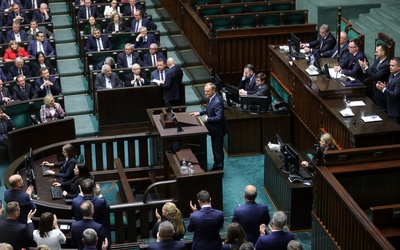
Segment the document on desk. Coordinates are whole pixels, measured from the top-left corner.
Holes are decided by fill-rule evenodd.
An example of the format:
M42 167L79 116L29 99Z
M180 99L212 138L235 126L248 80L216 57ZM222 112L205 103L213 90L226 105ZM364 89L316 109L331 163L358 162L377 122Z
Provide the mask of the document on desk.
M351 101L349 105L351 106L349 107L363 106L367 105L362 101Z
M354 116L354 114L350 108L346 108L346 109L340 111L341 115L344 117L350 117Z
M382 121L382 117L381 119L378 115L367 115L369 116L365 116L361 118L364 122L368 123L373 122L378 122Z
M329 73L331 78L338 79L342 77L344 75L338 72L336 72L335 73L334 68L329 68Z

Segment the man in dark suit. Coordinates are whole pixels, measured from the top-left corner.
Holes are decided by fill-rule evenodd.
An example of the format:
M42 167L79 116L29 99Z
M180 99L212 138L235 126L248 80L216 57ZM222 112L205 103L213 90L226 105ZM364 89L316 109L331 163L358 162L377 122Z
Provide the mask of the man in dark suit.
M36 33L36 40L33 40L29 42L28 49L28 53L31 57L35 58L36 54L38 51L42 51L43 52L45 56L51 56L55 55L56 52L55 51L48 40L45 40L45 36L43 32L40 31Z
M8 71L7 77L7 81L12 81L17 79L15 78L19 75L23 75L26 79L27 78L31 77L30 67L24 64L24 60L22 58L18 57L15 61L13 66L10 67Z
M86 247L82 250L97 250L98 238L97 234L95 230L91 228L88 228L84 230L82 236L82 240L85 246ZM101 247L102 250L104 250L108 248L108 241L106 237Z
M168 221L163 221L159 226L157 236L157 241L158 242L149 244L148 250L186 250L185 242L181 241L174 241L173 239L174 233L175 235L174 226Z
M7 243L13 246L13 249L29 249L29 242L33 240L33 236L34 226L32 222L32 219L36 211L36 209L30 211L25 217L20 219L25 221L24 225L17 219L23 216L20 212L20 208L18 202L14 201L9 201L6 207L7 217L5 221L0 220L0 231L2 232L0 235L0 242Z
M336 40L334 36L330 33L330 29L328 25L323 23L320 27L319 32L320 36L317 40L307 43L302 43L300 44L301 48L304 48L305 52L308 53L314 53L318 50L318 53L322 53L326 51L332 50L336 44Z
M163 58L159 58L157 61L157 69L151 72L151 84L157 84L157 82L163 83L165 81L166 73L168 72L168 68L166 68L166 64L164 59Z
M141 10L137 10L134 17L135 17L132 21L130 30L132 31L130 32L139 32L140 27L145 27L149 30L157 30L157 25L152 21L148 18L144 18Z
M10 6L10 1L8 0L3 0L1 1L0 12L7 12L12 11L12 4L14 3L18 3L21 7L22 5L20 1L21 0L11 0L11 4Z
M46 27L42 26L38 26L38 23L36 19L32 19L30 22L30 29L27 31L28 41L31 41L36 39L36 33L41 32L43 32L45 39L54 39L54 34L47 29Z
M4 86L4 84L1 79L0 82L0 105L4 105L8 103L12 100L11 97L10 92L9 94L8 88Z
M34 90L30 84L26 84L25 82L25 78L21 75L20 75L16 77L16 84L18 84L13 87L13 99L16 101L21 101L38 98L37 94Z
M254 65L248 64L244 67L243 76L241 79L239 86L239 92L245 93L244 92L245 90L247 94L253 94L257 91L257 87L255 81L255 70L253 66Z
M142 57L144 58L143 61L144 66L152 66L156 67L157 65L157 61L159 58L163 58L165 61L166 59L163 53L162 52L158 52L158 46L156 43L152 43L149 47L149 53L147 53Z
M221 96L216 93L216 88L215 84L211 83L207 83L204 88L205 95L207 99L209 99L206 109L200 112L193 112L190 114L195 116L202 115L206 115L204 118L206 127L207 127L209 135L211 136L212 149L214 157L214 162L213 166L211 170L223 170L224 166L223 140L223 138L227 132L226 121L224 115L224 106L223 101Z
M12 131L15 127L14 123L10 117L6 114L4 112L2 108L0 108L0 144L6 145L9 150L9 144L7 138L8 132ZM10 152L9 155L11 155ZM1 93L1 89L0 91Z
M96 70L101 70L102 66L105 64L106 64L110 65L111 69L116 69L116 65L115 61L113 57L105 57L107 58L103 60L98 63L96 67Z
M55 77L50 76L49 71L47 68L42 68L39 70L41 78L40 76L35 82L35 90L39 97L43 97L47 95L53 95L51 96L59 95L61 91L60 86Z
M99 29L94 29L92 36L89 36L87 41L86 48L86 52L93 52L106 50L110 50L112 49L112 45L111 42L106 35L101 35L101 30Z
M139 34L135 40L135 44L134 47L137 48L149 48L150 45L154 43L158 45L159 45L159 43L156 38L155 35L147 32L147 28L142 26L140 29L140 33Z
M125 87L136 87L145 85L149 85L150 83L149 79L146 76L142 71L141 73L141 68L139 64L134 64L132 67L132 72L126 75L125 76Z
M339 65L343 66L345 62L347 62L349 54L348 45L349 45L347 33L343 30L340 34L340 38L339 43L337 43L333 49L323 52L324 53L317 52L318 57L331 58L338 59L338 48L340 45L340 50Z
M220 229L223 227L224 219L223 212L219 210L211 208L211 199L210 195L207 191L203 190L197 194L197 199L201 210L197 210L197 207L190 202L190 206L193 212L190 214L189 221L187 228L188 232L194 232L193 240L192 245L192 250L199 249L216 250L220 250L222 245L221 239L219 233Z
M342 74L349 76L354 77L361 81L363 81L365 77L364 76L362 69L359 63L359 60L363 60L362 61L366 60L366 57L362 51L360 50L362 45L361 46L361 41L357 38L353 39L349 42L348 50L349 48L349 54L347 62L344 62L343 65L345 67L338 65L334 67L335 72L339 72Z
M379 43L376 47L375 52L376 60L372 67L368 67L368 63L366 60L362 61L360 59L359 63L363 71L365 77L370 78L373 84L373 98L374 103L378 105L381 109L386 110L386 97L384 93L376 88L376 83L379 81L383 82L387 82L390 74L390 60L387 56L389 49L387 45L383 43Z
M95 230L99 238L97 245L97 249L101 249L102 243L107 239L107 231L103 225L94 221L93 218L94 210L94 206L90 200L85 200L80 206L80 210L82 214L83 218L72 223L71 228L71 245L77 247L77 249L81 250L85 248L82 238L83 233L87 228L91 228ZM110 242L109 239L106 241Z
M1 68L0 69L0 80L3 82L7 81L6 76Z
M133 64L138 63L136 64L142 65L142 62L139 56L139 53L135 51L134 50L133 46L131 43L127 43L126 45L125 43L125 50L117 55L117 67L120 68L131 68Z
M33 19L37 20L39 22L37 23L52 22L52 15L46 3L41 3L40 6L39 10L35 10L33 14ZM29 0L28 1L29 3Z
M165 77L165 81L163 83L158 81L157 85L163 89L163 97L164 101L170 101L168 102L172 105L170 106L176 106L180 104L181 102L180 97L181 99L180 87L182 83L183 75L183 73L181 69L177 67L174 59L172 58L168 58L167 63L169 70Z
M90 16L92 16L96 18L98 18L102 17L98 10L97 10L96 6L93 6L91 0L85 0L85 5L80 7L78 11L77 18L77 20L82 19L89 19Z
M42 3L42 0L26 0L25 3L25 9L37 9L39 8L41 3Z
M252 91L248 91L242 90L244 89L239 90L239 94L242 95L248 95L261 96L265 96L269 97L269 103L271 99L271 95L270 90L267 84L266 85L267 76L263 73L258 73L255 77L256 88L256 92Z
M135 13L139 10L141 10L144 15L146 15L146 13L142 5L136 0L129 0L129 5L124 8L123 15L126 16L134 16Z
M381 91L386 97L386 101L387 113L389 117L399 124L400 124L400 67L400 57L393 57L390 62L390 75L387 83L380 81L379 80L376 84L377 89Z
M28 39L27 34L25 31L25 30L20 29L20 23L17 21L12 23L12 29L8 31L7 31L5 40L8 44L11 40L14 40L18 42L25 41L29 40Z
M16 174L9 177L9 182L12 188L4 192L4 201L8 203L13 201L18 202L20 210L20 217L18 218L18 222L23 224L27 223L26 219L30 211L36 209L36 206L34 202L31 198L32 193L34 190L34 186L29 186L26 190L26 192L22 191L22 189L25 185L21 175Z
M11 10L8 14L7 25L10 26L11 26L14 21L18 22L22 24L29 24L30 20L26 13L20 11L21 9L20 4L16 3L12 4L12 12Z
M270 232L267 236L266 233L266 224L262 224L260 227L260 235L255 245L255 249L267 249L282 250L286 250L289 242L294 239L294 235L290 232L284 232L283 229L287 222L287 217L285 213L281 211L276 211L273 215L270 226L268 225Z
M117 74L111 71L111 67L106 64L102 66L101 72L103 72L96 75L94 86L95 85L95 90L103 89L107 89L118 88L123 87L123 83L119 78Z
M249 185L245 187L244 198L246 202L244 205L235 208L233 213L232 222L236 222L240 224L243 228L246 234L246 239L254 244L255 244L259 236L259 226L264 223L264 224L268 224L270 220L269 210L267 205L259 204L256 203L255 200L257 196L257 189L253 185Z

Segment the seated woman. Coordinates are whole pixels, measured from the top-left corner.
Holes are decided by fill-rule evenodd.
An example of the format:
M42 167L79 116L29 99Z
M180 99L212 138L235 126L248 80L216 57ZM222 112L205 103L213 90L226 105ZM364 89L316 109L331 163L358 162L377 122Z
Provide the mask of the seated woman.
M246 235L243 228L242 227L239 223L233 222L228 226L227 231L227 237L223 244L221 248L221 250L231 250L229 249L237 250L243 243L247 242L246 239Z
M48 170L47 169L46 174L53 175L60 178L62 183L66 182L74 178L74 170L75 166L77 163L76 157L76 153L74 147L70 144L65 144L62 149L62 153L65 158L65 160L59 162L53 163L47 162L49 161L45 161L41 164L43 165L51 167L60 167L60 172L58 173L53 170Z
M106 6L104 12L104 16L105 18L109 18L115 13L119 13L121 17L120 7L118 6L118 2L116 0L112 0L110 3L110 6ZM110 20L113 21L113 19Z
M45 245L49 247L49 249L56 250L61 250L61 244L66 244L66 238L59 228L57 219L56 215L49 212L45 212L40 216L39 225L39 229L33 231L33 239L37 245Z
M112 33L125 32L129 30L125 25L124 21L122 20L121 15L117 12L111 15L110 22L109 22L106 28L105 33Z
M64 118L66 114L60 104L55 102L53 96L47 95L44 98L44 105L41 106L40 113L40 118L42 123L44 123L55 120L62 119Z
M72 199L76 197L77 197L80 192L80 188L79 187L84 179L90 178L93 179L91 175L89 170L84 163L80 163L75 165L74 170L74 174L75 176L73 178L66 182L55 182L54 181L53 186L61 186L63 189L63 196L67 199Z
M45 59L45 56L43 52L40 51L36 53L36 60L31 67L32 71L32 75L35 77L39 77L40 75L40 68L46 68L49 70L49 74L52 75L56 74L57 73L55 69L50 63L49 61Z
M335 149L334 148L334 140L331 134L327 133L326 133L321 136L319 144L323 153L323 156L329 150ZM310 171L314 171L314 168L312 162L302 161L300 166L307 167Z
M264 96L269 96L267 97L271 98L271 93L269 88L267 84L266 85L267 76L263 73L259 73L255 76L256 78L255 82L257 87L256 90L257 91L247 91L243 89L242 88L239 92L240 95L245 95Z
M175 234L173 238L173 240L181 240L183 237L186 231L180 210L177 208L175 204L171 202L166 202L168 203L165 203L162 209L162 215L163 217L160 216L157 209L156 208L155 214L157 221L152 230L153 237L157 239L158 228L161 223L166 220L170 221L172 225L173 225L175 230Z
M28 54L24 48L19 46L19 45L15 40L11 40L9 43L8 47L5 51L3 58L4 61L13 61L18 57L20 57L24 59L30 58L29 54Z
M101 25L97 23L95 17L91 16L88 21L89 22L88 24L84 26L84 30L83 34L85 35L89 35L92 34L95 29L100 29L101 31Z

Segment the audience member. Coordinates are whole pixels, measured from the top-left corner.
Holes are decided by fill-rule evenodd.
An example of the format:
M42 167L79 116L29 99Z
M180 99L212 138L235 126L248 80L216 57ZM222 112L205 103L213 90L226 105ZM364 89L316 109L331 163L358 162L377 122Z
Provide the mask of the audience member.
M4 83L0 80L0 105L4 105L12 101L12 99L7 87L4 87Z
M164 59L163 58L159 58L158 60L157 58L157 69L151 72L151 84L157 84L157 82L164 83L166 75L169 69L167 67L166 69L166 64Z
M334 149L335 145L334 144L334 140L331 134L327 133L321 135L320 139L319 144L323 152L323 156L329 150L330 150ZM309 162L305 161L301 161L301 166L306 167L311 171L314 171L314 167L311 161Z
M112 0L110 3L110 5L105 7L104 12L104 17L107 18L111 18L114 13L118 13L120 17L122 14L118 5L118 4L117 0ZM111 19L112 22L115 19Z
M1 83L6 81L6 79L7 81L6 76L3 71L1 67L0 70L0 79Z
M45 245L39 245L38 247L37 245L37 250L52 250L52 249Z
M199 116L206 115L204 118L205 124L209 132L208 132L211 137L212 150L214 157L214 161L213 166L211 170L223 170L224 166L223 138L227 132L226 120L224 116L224 106L223 101L221 96L216 93L216 85L210 82L205 85L204 89L205 97L209 100L205 110L199 112L195 112L189 113L194 116Z
M249 242L246 242L244 243L240 246L238 250L254 250L254 248L253 243Z
M17 3L21 6L22 6L20 0L15 0L11 1L7 0L3 0L1 1L0 12L5 12L12 11L12 5L13 3Z
M339 44L338 42L332 50L329 50L322 53L318 53L319 57L331 58L338 59L338 48L340 45L340 50L339 65L344 67L344 62L347 62L349 54L348 46L349 44L348 40L348 36L346 32L345 31L341 31L343 32L340 32L340 37Z
M117 67L120 68L131 68L133 64L138 63L136 64L142 65L142 62L139 56L139 53L135 51L133 46L131 43L127 43L124 48L124 52L119 53L117 56Z
M67 144L62 147L62 153L65 158L65 159L59 162L51 163L47 161L43 161L43 163L41 164L51 167L60 167L60 172L56 172L53 170L48 170L47 169L46 174L53 175L56 177L61 178L61 182L66 182L74 177L74 168L77 163L76 156L76 152L74 148L71 144Z
M40 69L42 68L46 68L49 70L49 74L52 75L57 74L56 70L47 59L46 59L44 54L42 53L44 52L39 51L38 53L37 51L35 58L36 58L34 63L32 64L32 68L31 73L32 71L32 76L35 77L40 76Z
M102 35L100 29L95 29L93 32L92 36L89 36L87 40L86 48L86 52L94 52L99 51L110 50L112 49L112 45L110 40L109 39L106 35Z
M125 23L118 12L116 12L110 17L110 21L108 24L106 28L105 33L112 33L125 32L130 30L125 26Z
M244 199L246 203L243 205L235 208L233 213L232 222L236 222L240 224L243 228L246 234L246 239L254 244L255 244L258 238L259 234L259 225L263 224L268 224L270 220L269 210L267 205L261 204L256 204L255 200L257 196L257 190L255 186L251 185L246 185L244 192Z
M165 221L169 221L173 226L175 233L173 237L173 240L180 240L184 237L185 231L186 231L181 212L176 206L175 204L171 202L166 202L162 208L162 215L161 217L156 208L155 214L157 221L152 230L153 237L157 238L157 232L158 234L160 224Z
M149 47L149 53L144 54L143 65L146 66L152 66L157 67L157 63L158 59L163 58L161 59L167 60L162 52L158 52L158 46L156 43L152 43Z
M22 75L26 78L32 77L31 76L31 74L29 66L25 65L25 63L23 59L19 57L18 56L15 60L14 65L9 68L8 70L7 79L8 81L12 81L15 80L18 75Z
M146 27L148 31L149 30L157 30L157 25L152 21L148 18L144 18L143 16L143 12L141 10L137 10L134 15L134 19L132 21L130 31L133 32L140 32L140 28L142 27Z
M192 209L193 213L190 214L187 230L194 233L192 245L192 249L201 249L216 250L220 250L222 245L221 239L219 234L219 230L223 227L224 219L223 212L219 210L211 208L211 198L209 193L205 190L201 190L197 195L197 199L201 210L197 210L197 207L190 202L190 208Z
M110 89L123 87L123 83L119 78L117 74L111 71L111 66L106 64L102 66L101 73L97 74L95 78L95 82L94 85L96 90L105 89Z
M376 84L379 81L383 82L387 82L390 74L390 60L387 56L389 49L387 45L383 43L379 43L376 47L375 52L376 60L372 67L368 67L368 63L366 60L362 61L360 59L359 63L363 71L365 77L370 78L373 84L373 98L374 103L382 109L386 111L386 99L385 94L381 91L377 89Z
M243 75L239 85L239 92L248 91L254 91L254 94L257 90L257 87L255 83L255 72L254 68L251 64L247 64L244 68Z
M15 42L27 41L28 39L27 35L25 30L21 29L20 28L21 25L20 24L17 20L16 22L12 22L12 29L6 32L6 37L5 39L7 43L8 43L13 40L17 41Z
M302 43L300 44L301 48L304 48L305 52L308 53L314 53L318 51L319 55L320 54L333 49L334 48L336 44L336 40L334 36L330 33L330 29L328 25L326 24L322 24L319 29L319 32L320 36L317 40L307 43Z
M66 244L66 238L59 228L57 219L56 215L49 212L44 212L40 217L38 230L33 230L33 239L37 245L46 245L49 249L54 250L61 250L61 244Z
M21 75L20 75L16 77L16 84L13 88L13 99L16 101L21 101L33 99L38 98L37 94L34 90L32 86L30 84L26 84L25 79L25 77Z
M54 102L54 97L50 95L46 95L44 98L44 105L41 106L40 113L40 119L42 123L44 123L56 120L62 119L64 118L66 114L62 107L59 103Z
M24 215L20 212L20 208L18 202L14 201L8 202L6 207L7 217L6 221L0 221L0 242L10 244L15 249L29 249L29 243L33 238L32 233L33 235L34 226L32 222L32 218L37 210L30 210L26 216L27 217L19 218ZM24 223L19 222L23 219Z
M150 33L147 32L147 28L142 26L142 27L139 28L139 33L135 40L134 48L149 48L150 44L154 43L158 45L160 44L154 34Z
M82 19L88 19L92 16L95 18L100 18L101 16L96 7L97 6L92 5L92 1L90 0L84 0L84 6L80 6L78 12L77 16L77 20Z
M110 69L116 69L116 65L115 61L113 57L106 57L106 59L98 63L96 67L96 70L102 70L100 69L104 66L102 65L108 65L112 68Z
M39 31L43 33L45 37L43 38L48 39L54 39L55 37L53 33L48 30L45 26L40 26L39 27L38 22L36 19L32 19L30 22L30 28L27 33L28 39L28 41L31 41L36 39L36 33L40 32Z
M7 140L8 131L9 132L13 130L15 126L14 123L10 117L6 114L5 114L3 109L1 107L0 110L0 144L7 145L5 146L9 147Z
M84 26L84 30L83 34L86 35L93 34L94 30L101 30L101 25L97 23L95 17L91 16L90 15L88 22L89 23Z
M267 84L266 85L267 77L264 73L258 73L255 78L256 79L255 81L257 90L255 91L248 90L250 91L248 91L241 89L239 92L240 95L246 95L263 96L267 96L269 99L270 102L271 98L271 93L269 88Z
M171 57L167 59L167 65L169 69L167 73L166 72L165 81L163 82L157 82L157 85L163 89L163 97L164 101L168 101L169 102L171 106L176 106L180 104L181 100L180 85L181 87L183 76L183 71L179 68L176 65L176 64L175 60Z
M47 95L55 96L60 94L60 86L55 77L51 76L50 77L49 69L47 68L40 68L39 73L40 71L40 78L36 79L35 84L35 90L39 97L43 97Z
M289 242L294 239L294 235L290 232L284 232L283 229L287 222L287 217L285 213L281 211L278 211L273 214L273 217L270 224L268 225L270 232L267 236L266 233L266 225L261 223L260 228L260 235L255 245L255 250L267 249L282 250L286 250Z
M291 240L288 244L287 246L287 250L302 250L302 246L299 242L295 240Z
M20 11L21 9L21 4L14 2L12 5L12 11L9 11L7 21L7 26L11 26L13 22L18 22L21 24L29 24L30 20L26 13Z
M186 250L186 248L185 243L179 240L174 240L173 238L175 234L174 227L169 221L165 221L160 224L159 225L157 236L157 241L158 242L149 244L148 250Z
M400 73L399 75L400 69L400 57L393 57L390 62L390 75L387 83L380 81L379 80L376 84L377 89L381 91L386 97L386 103L387 113L389 117L393 119L396 123L400 124Z
M228 226L227 231L227 239L225 240L221 250L237 250L242 244L246 242L246 234L242 227L239 223L233 222Z
M66 182L55 182L54 181L53 186L63 187L63 196L67 199L72 199L76 197L77 197L80 192L80 188L82 181L89 178L93 178L89 170L85 164L83 163L79 163L75 165L74 170L74 178Z
M39 9L34 11L33 14L33 19L37 20L38 23L52 22L52 15L46 3L41 3Z
M28 53L26 52L24 48L19 46L19 45L15 40L11 40L9 43L8 47L5 51L5 53L3 57L3 61L14 61L18 57L25 59L29 58L30 57Z
M22 191L22 189L25 185L21 175L16 174L9 177L9 182L11 189L4 191L4 201L8 203L13 202L17 202L19 219L17 219L19 223L25 224L27 223L26 219L30 211L36 209L36 206L34 202L31 197L35 187L31 186L27 187L26 192ZM8 209L7 212L8 214Z
M123 15L126 16L134 16L135 12L136 13L138 9L139 10L143 11L143 15L146 15L146 13L142 5L136 0L129 0L129 5L124 8L124 12Z
M2 44L7 42L5 41L7 41L5 36L4 36L3 32L0 32L0 43ZM4 14L0 13L0 27L4 27L2 25L2 20L3 16L2 15Z
M110 242L107 238L107 231L103 225L94 221L93 216L95 209L91 201L87 200L80 204L80 208L81 218L83 215L83 218L72 223L71 228L71 246L77 246L77 249L80 250L84 249L85 247L84 243L82 239L84 230L90 228L95 230L99 238L97 245L97 250L102 248L103 241Z
M85 246L86 247L82 250L97 250L97 246L98 240L97 234L95 230L91 228L88 228L84 230L82 234L82 240ZM106 237L102 243L101 250L105 250L108 249L108 241Z
M29 42L28 48L28 52L31 57L35 57L36 53L39 52L44 52L42 53L46 56L54 56L56 52L55 51L48 40L45 40L45 36L43 32L39 31L36 34L36 40L33 40Z
M35 9L39 8L39 7L42 2L42 0L26 0L25 3L25 9Z
M339 65L338 65L334 67L335 72L339 72L342 74L349 76L354 77L363 82L364 78L364 77L362 69L360 65L359 64L359 60L363 60L362 61L366 60L366 56L364 54L361 50L361 45L362 47L361 41L357 38L350 40L348 48L349 50L349 54L347 62L343 62L343 67Z
M125 76L125 87L136 87L150 84L149 80L143 72L141 72L141 68L139 64L135 63L136 64L133 64L131 71L133 71Z
M74 0L74 5L77 6L81 6L85 4L85 1L83 0Z
M11 245L7 243L0 243L0 250L13 250L13 249L12 245ZM2 209L4 209L3 207Z

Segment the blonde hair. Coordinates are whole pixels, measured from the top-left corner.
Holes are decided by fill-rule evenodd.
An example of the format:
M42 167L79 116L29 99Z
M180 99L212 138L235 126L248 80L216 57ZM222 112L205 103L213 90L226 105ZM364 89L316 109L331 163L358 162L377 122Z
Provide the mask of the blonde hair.
M45 99L43 100L45 105L48 106L49 106L49 105L52 99L53 100L54 99L53 96L49 95L47 95L43 98Z
M39 245L37 248L37 250L51 250L50 247L49 247L45 245Z
M0 243L0 250L13 250L13 249L12 245L11 245L7 243Z
M11 51L12 51L11 46L15 44L16 46L17 44L17 47L16 51L18 51L20 48L19 44L18 44L19 43L15 41L17 40L11 40L8 45L8 47L10 50Z
M121 15L117 12L115 12L111 15L110 20L113 24L114 20L114 17L118 15L119 17L119 18L118 24L120 25L122 23L122 19Z
M321 139L325 141L327 145L327 147L329 150L334 148L334 140L331 134L327 133L326 133L322 135L321 138Z
M181 211L177 208L175 204L171 202L168 202L164 204L163 208L168 214L167 218L171 223L174 226L175 232L177 235L181 235L185 234L185 229L183 225L183 221Z

